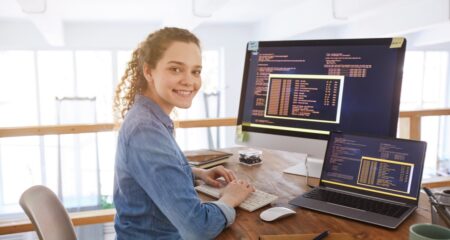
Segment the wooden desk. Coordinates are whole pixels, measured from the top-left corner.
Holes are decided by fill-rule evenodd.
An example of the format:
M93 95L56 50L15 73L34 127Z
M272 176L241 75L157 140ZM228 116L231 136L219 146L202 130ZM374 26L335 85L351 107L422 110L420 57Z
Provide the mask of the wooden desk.
M251 213L237 208L237 215L235 223L219 235L218 239L257 239L261 235L288 234L313 233L318 233L328 230L332 233L348 233L356 239L408 239L409 228L412 224L419 223L431 223L431 218L430 207L426 196L422 192L419 202L419 208L404 222L395 230L388 229L339 217L297 207L288 204L288 201L310 189L306 185L306 177L287 174L281 172L286 168L295 164L299 161L291 157L289 153L279 151L263 150L263 164L249 167L238 163L238 154L234 154L225 166L235 171L239 178L247 179L253 183L257 189L280 196L271 206L283 206L296 210L297 214L272 222L265 222L259 219L259 214L270 206L266 206ZM318 179L310 179L310 183L318 184ZM207 200L211 200L210 198L200 193L202 199ZM238 149L234 148L225 150L236 153Z
M288 201L300 194L309 190L306 186L306 179L302 176L291 175L282 173L284 169L298 163L297 159L290 153L268 150L263 151L263 165L248 167L238 163L237 148L223 150L235 153L225 166L235 171L239 177L249 180L259 189L279 196L278 200L274 202L271 206L284 206L296 210L297 214L272 222L265 222L259 219L259 214L270 206L265 207L251 213L237 208L237 217L235 223L219 235L217 239L257 239L261 235L292 234L299 234L304 233L308 234L317 233L328 230L332 233L348 233L356 239L407 239L409 226L416 223L432 222L429 203L425 194L421 194L418 208L397 230L391 230L330 215L289 205ZM110 222L114 219L115 209L109 209L69 214L75 226ZM4 223L0 222L0 235L32 231L34 226L25 217L23 220ZM212 200L207 196L200 194L201 198L205 200ZM318 179L310 179L314 185L318 185Z

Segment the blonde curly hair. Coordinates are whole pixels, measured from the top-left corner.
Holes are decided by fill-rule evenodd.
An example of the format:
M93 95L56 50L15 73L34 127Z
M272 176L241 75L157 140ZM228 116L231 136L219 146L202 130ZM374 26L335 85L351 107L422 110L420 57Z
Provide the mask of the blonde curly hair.
M136 94L140 94L147 89L147 82L144 76L143 67L145 63L153 70L169 46L174 42L195 43L200 49L200 41L196 36L187 30L173 27L166 27L150 34L144 41L139 44L138 48L133 51L132 58L128 63L124 74L116 88L113 107L114 119L119 121L123 120L127 112L133 105Z

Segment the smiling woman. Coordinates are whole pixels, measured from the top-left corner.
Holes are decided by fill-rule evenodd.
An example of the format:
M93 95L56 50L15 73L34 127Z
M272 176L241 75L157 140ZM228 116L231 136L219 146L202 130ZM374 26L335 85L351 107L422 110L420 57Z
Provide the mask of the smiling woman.
M240 204L255 189L246 181L237 181L233 172L220 166L205 170L190 167L174 138L174 125L169 116L174 107L189 108L195 95L201 87L201 54L199 40L187 30L176 28L164 28L153 33L135 50L124 76L116 91L114 111L124 119L118 137L115 167L114 194L114 203L116 207L115 228L118 239L146 239L151 238L190 239L210 239L215 237L226 227L233 223L236 215L234 208ZM202 203L194 189L194 177L199 179L210 185L217 186L219 177L223 177L228 183L218 201Z
M147 39L133 52L132 59L129 63L122 80L117 87L114 103L114 110L117 118L123 118L134 102L134 97L138 94L149 95L154 95L150 98L156 98L160 95L163 88L172 82L171 80L176 81L176 77L171 77L177 75L182 76L180 71L193 71L194 75L198 80L198 88L200 87L201 53L199 40L193 35L187 31L178 31L177 28L166 28L149 35ZM184 46L189 46L184 57L176 54L178 52L184 52ZM165 78L171 74L172 76L166 79L169 81L161 81L163 73ZM182 84L187 82L185 81L179 83ZM157 102L161 100L153 99ZM170 51L166 52L169 48L170 46ZM193 68L193 70L184 68ZM153 71L155 76L151 75ZM166 93L163 95L168 97Z
M191 106L193 98L196 94L201 86L201 55L199 47L194 43L173 42L167 50L163 57L153 70L148 64L144 64L144 75L147 82L148 86L143 94L152 100L160 106L166 114L170 114L174 107L187 108Z

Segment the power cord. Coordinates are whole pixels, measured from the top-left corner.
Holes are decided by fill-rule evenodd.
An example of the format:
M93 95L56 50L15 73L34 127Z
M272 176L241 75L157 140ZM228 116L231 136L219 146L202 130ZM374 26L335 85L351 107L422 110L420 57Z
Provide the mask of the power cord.
M309 182L309 171L307 161L308 163L308 157L306 157L305 161L306 177L306 185L310 188L312 189L316 187L312 185Z

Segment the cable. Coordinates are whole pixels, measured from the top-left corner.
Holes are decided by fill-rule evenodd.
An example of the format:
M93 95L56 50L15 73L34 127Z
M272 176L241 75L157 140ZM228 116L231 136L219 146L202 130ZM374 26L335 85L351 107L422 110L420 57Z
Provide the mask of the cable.
M306 157L305 161L306 177L306 185L312 189L316 187L310 184L309 183L309 171L307 161L308 161L308 157Z

